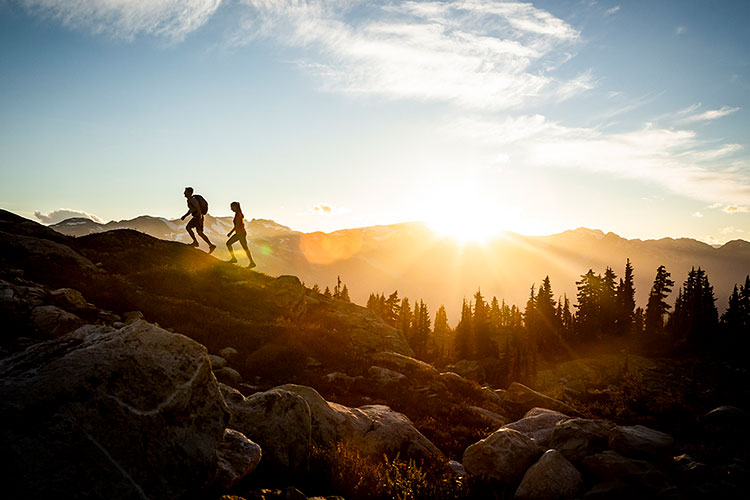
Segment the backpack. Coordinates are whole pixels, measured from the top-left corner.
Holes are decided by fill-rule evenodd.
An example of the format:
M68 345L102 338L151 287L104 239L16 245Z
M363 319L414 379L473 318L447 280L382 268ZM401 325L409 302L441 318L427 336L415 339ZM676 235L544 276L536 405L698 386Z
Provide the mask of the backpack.
M200 209L202 215L206 215L208 212L208 204L204 197L203 197L199 194L195 194L194 197L198 202Z

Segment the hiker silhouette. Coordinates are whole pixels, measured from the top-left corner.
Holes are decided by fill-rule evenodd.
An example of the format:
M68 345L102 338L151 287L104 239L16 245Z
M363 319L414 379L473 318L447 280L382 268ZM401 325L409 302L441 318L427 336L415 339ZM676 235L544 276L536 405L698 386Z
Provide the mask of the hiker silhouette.
M230 237L226 244L231 256L230 263L235 263L237 262L232 245L239 241L247 256L249 261L248 268L252 268L256 266L247 245L246 236L246 230L244 226L244 217L239 202L234 201L230 205L230 209L235 213L233 221L234 228L226 235Z
M209 246L208 254L211 254L216 248L203 232L204 222L204 217L208 211L208 205L206 201L201 195L195 194L192 187L185 187L184 194L187 200L188 211L180 218L183 220L189 215L193 216L186 226L186 229L193 241L190 245L197 248L199 244L192 229L194 228L198 234Z

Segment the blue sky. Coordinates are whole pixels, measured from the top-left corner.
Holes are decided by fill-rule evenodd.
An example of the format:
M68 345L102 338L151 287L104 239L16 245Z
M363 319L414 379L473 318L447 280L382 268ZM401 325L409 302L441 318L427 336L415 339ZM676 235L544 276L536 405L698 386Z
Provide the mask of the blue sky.
M457 228L473 217L486 228L540 235L586 225L635 238L691 237L714 243L750 236L750 28L750 1L548 1L531 3L469 0L449 2L170 0L6 0L0 2L0 169L0 207L50 222L78 210L109 221L149 214L175 218L184 212L183 186L190 185L208 198L213 215L229 215L229 202L240 200L247 217L270 218L299 230L312 231L420 220Z

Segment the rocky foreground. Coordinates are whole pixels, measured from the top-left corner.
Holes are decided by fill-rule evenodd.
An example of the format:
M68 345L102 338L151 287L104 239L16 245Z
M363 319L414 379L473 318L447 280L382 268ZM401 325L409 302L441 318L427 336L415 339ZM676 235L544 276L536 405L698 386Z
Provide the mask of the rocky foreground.
M74 243L39 226L7 217L0 224L0 251L4 270L0 278L0 318L4 324L0 362L0 439L6 460L0 475L0 490L5 498L218 498L225 494L249 498L305 498L305 494L333 496L341 492L318 481L313 491L305 490L311 471L325 469L342 444L360 458L409 460L442 472L462 497L538 499L567 498L740 498L747 481L747 467L741 460L722 467L708 466L676 451L673 436L642 425L621 426L607 420L583 418L567 404L516 383L504 391L483 387L453 372L443 372L410 357L401 336L352 306L331 306L295 293L298 285L263 280L268 309L287 310L290 316L336 317L337 328L347 331L345 350L355 347L365 365L353 375L320 367L321 383L366 393L373 400L407 402L437 412L441 406L454 405L484 423L487 433L454 458L421 433L407 416L382 403L352 407L326 400L311 386L289 383L266 388L248 382L235 367L244 354L230 345L209 349L187 336L160 327L139 311L112 311L100 308L79 291L38 273L41 263L83 286L105 273L106 255L96 264L74 249ZM739 408L723 407L705 415L706 430L721 438L746 436L747 415ZM385 340L372 334L373 329L385 333Z

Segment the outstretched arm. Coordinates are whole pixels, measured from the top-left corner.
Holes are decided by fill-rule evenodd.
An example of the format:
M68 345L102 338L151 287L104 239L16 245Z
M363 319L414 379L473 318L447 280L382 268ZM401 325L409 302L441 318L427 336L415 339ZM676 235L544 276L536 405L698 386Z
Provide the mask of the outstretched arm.
M229 233L226 234L228 235L226 236L231 237L234 232L235 232L235 228L232 228Z

